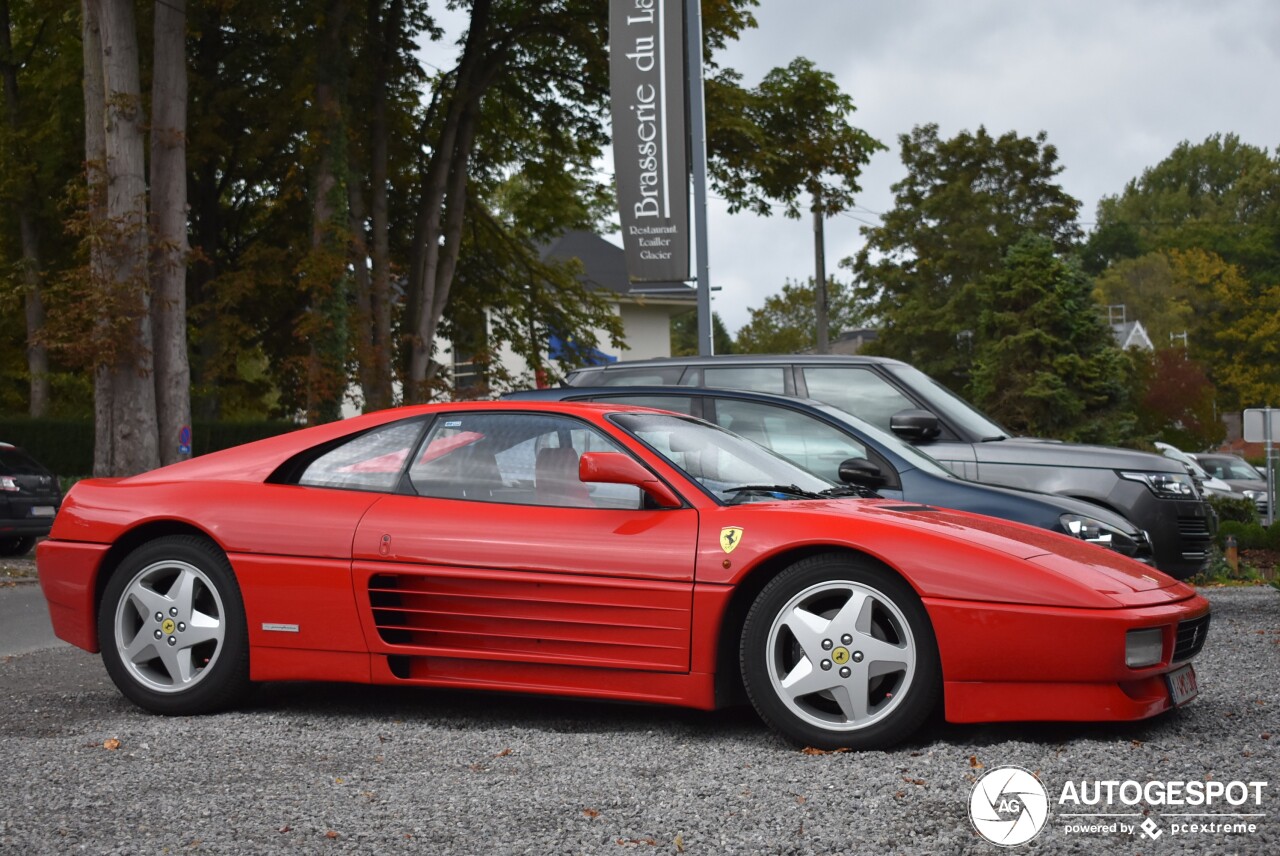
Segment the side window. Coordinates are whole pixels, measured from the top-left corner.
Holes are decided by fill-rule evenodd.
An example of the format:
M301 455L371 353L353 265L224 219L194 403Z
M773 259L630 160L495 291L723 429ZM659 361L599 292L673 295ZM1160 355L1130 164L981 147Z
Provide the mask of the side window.
M423 428L423 421L416 420L409 422L399 422L364 433L342 444L312 461L296 480L299 485L390 492L395 490L409 452L415 446Z
M703 369L701 383L697 379L697 372L690 372L685 379L685 385L696 385L782 394L785 394L785 376L786 366L757 366L753 367L707 367Z
M801 467L823 478L838 482L839 464L848 459L868 457L866 448L854 438L818 420L796 411L780 407L733 400L716 399L715 422L721 426L770 449Z
M567 507L641 509L642 492L631 485L589 484L579 481L579 459L584 452L623 452L621 448L593 427L574 419L550 414L470 413L442 417L434 424L408 472L412 486L422 496L493 502Z
M676 385L683 371L682 366L660 366L656 367L647 367L605 370L592 377L590 382L603 386L663 386ZM586 382L574 382L576 386L586 385Z
M842 409L888 431L892 414L918 406L872 370L851 367L805 367L803 371L809 397Z

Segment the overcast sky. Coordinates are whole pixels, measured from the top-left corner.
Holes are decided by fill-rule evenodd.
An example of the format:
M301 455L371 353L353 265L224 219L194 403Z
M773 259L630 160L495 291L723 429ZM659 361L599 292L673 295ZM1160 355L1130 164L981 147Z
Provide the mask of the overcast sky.
M937 122L943 139L984 125L994 137L1011 130L1025 137L1045 130L1065 168L1058 180L1082 203L1081 220L1090 229L1099 197L1120 192L1126 182L1168 155L1183 139L1198 143L1214 132L1237 133L1243 141L1274 151L1280 144L1280 0L762 0L754 12L760 25L728 48L718 61L743 73L744 85L753 86L771 69L802 55L833 75L859 108L851 120L890 148L875 156L863 175L855 209L826 223L827 272L847 280L850 274L836 265L861 247L860 227L892 206L891 185L903 176L897 137L919 124ZM803 281L814 274L812 221L727 213L723 202L710 200L709 256L715 308L732 334L788 279ZM451 35L466 23L464 17L445 14L441 19Z
M864 171L856 209L826 222L827 272L847 280L850 274L835 265L863 245L859 228L892 206L891 185L903 176L897 137L919 124L938 122L943 139L983 124L994 137L1009 130L1030 137L1043 129L1059 152L1062 187L1082 202L1081 219L1089 229L1099 197L1120 192L1126 182L1166 157L1181 140L1200 142L1214 132L1235 132L1245 142L1275 151L1280 141L1280 1L1274 0L963 0L762 0L755 13L760 25L727 50L722 63L741 71L746 85L756 85L768 70L803 55L833 74L858 107L851 121L888 146ZM729 214L714 198L710 205L709 256L715 308L733 334L748 320L748 308L757 307L787 279L803 280L814 274L812 222Z

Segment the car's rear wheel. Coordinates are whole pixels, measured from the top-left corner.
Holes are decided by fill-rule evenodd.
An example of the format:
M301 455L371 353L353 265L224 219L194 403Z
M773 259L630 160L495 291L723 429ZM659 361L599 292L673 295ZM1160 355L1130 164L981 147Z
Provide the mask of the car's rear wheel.
M762 589L745 618L740 651L742 675L748 694L761 717L788 739L800 745L822 748L879 749L897 743L915 731L939 702L940 668L932 627L920 599L906 582L889 570L871 562L840 554L826 554L803 559L784 570Z
M152 541L130 552L107 583L99 610L98 633L104 664L116 685L126 697L143 708L162 714L181 715L211 712L234 705L249 688L247 630L242 599L233 571L225 555L209 541L194 536L169 536Z
M15 557L22 556L29 552L36 542L35 536L13 536L5 538L0 538L0 557Z

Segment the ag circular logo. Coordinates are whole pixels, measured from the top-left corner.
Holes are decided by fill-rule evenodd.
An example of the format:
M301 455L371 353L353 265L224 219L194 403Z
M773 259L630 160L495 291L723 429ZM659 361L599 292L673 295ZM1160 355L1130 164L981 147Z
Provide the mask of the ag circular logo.
M969 817L976 831L987 841L1000 846L1011 847L1023 844L1034 838L1044 826L1048 816L1048 797L1044 786L1034 774L1018 766L1002 766L986 772L974 785L969 802Z

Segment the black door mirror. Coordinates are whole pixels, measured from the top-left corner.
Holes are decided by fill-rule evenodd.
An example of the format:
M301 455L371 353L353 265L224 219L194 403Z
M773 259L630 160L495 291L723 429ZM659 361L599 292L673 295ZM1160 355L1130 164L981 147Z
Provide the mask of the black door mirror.
M920 409L906 409L891 416L890 427L893 433L911 442L915 442L933 439L940 434L940 426L937 416L930 412Z
M885 484L888 480L881 468L875 463L865 458L850 458L841 463L838 470L839 479L845 483L873 490Z

